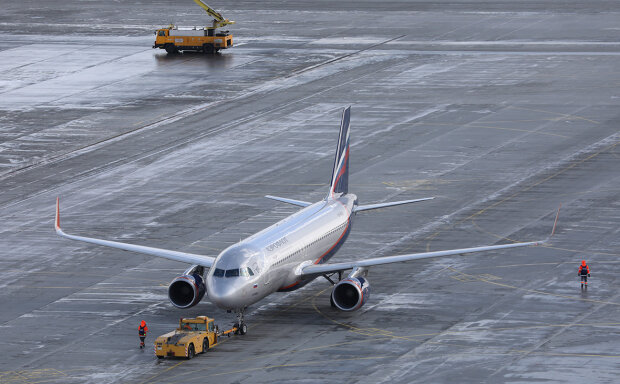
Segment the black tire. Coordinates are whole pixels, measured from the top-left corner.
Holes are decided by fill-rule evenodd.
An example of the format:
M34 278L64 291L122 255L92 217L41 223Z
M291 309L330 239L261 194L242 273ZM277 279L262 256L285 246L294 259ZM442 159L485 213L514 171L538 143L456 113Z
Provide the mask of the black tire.
M171 44L166 44L164 47L167 53L170 54L174 54L178 53L178 51L177 47Z
M157 358L160 359L164 359L164 356L161 356L157 355Z
M194 357L195 353L194 346L193 344L190 344L188 348L188 354L187 359L190 360Z
M241 334L239 335L243 335L247 334L247 325L244 323L242 323L240 327L239 333Z
M237 328L236 329L234 332L235 335L238 335L240 331L239 326L239 324L235 323L233 326L233 328Z
M203 47L203 52L206 54L213 54L215 50L212 44L204 44Z
M205 337L203 341L203 349L202 353L206 353L208 351L209 347L209 342L208 338Z

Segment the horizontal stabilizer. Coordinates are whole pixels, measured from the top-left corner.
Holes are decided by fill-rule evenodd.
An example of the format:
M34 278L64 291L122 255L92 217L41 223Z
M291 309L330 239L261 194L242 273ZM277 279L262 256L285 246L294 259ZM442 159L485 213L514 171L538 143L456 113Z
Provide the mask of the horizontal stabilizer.
M401 201L386 203L381 203L366 205L359 205L354 208L354 212L358 212L363 211L377 209L394 206L424 201L434 199L434 197L425 198L410 200Z
M280 197L269 195L267 195L264 197L274 200L294 205L304 207L310 206L313 203L297 200Z

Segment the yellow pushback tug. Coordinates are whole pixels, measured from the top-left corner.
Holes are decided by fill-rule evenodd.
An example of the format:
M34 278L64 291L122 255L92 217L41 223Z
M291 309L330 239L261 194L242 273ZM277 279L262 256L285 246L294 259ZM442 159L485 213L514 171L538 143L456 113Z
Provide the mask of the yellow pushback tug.
M167 357L183 357L190 359L199 353L204 353L216 345L220 336L230 336L238 331L237 327L221 332L220 332L213 319L206 316L199 316L195 318L181 318L179 322L179 327L175 330L160 336L154 342L155 355L160 359Z
M236 22L224 18L221 14L213 9L201 0L194 0L194 2L204 9L213 19L212 26L208 27L178 27L172 24L165 28L160 29L156 31L156 39L153 48L165 49L170 54L177 53L180 51L201 51L207 53L215 53L222 49L226 49L233 46L233 35L226 31L219 31L217 29Z

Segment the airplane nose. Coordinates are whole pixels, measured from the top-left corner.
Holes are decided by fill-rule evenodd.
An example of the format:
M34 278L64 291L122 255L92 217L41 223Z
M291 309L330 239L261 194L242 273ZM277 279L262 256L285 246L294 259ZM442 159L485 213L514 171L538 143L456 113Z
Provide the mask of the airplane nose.
M207 294L210 300L219 307L223 309L234 309L239 308L239 296L237 290L233 281L229 281L219 278L214 278L208 283Z

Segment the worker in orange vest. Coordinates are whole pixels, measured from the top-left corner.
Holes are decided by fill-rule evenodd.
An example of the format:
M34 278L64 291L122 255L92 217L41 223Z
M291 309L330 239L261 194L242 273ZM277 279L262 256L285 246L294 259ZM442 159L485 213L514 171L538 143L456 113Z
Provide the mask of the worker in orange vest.
M141 349L145 348L145 340L148 330L148 328L145 321L141 321L139 328L140 348Z
M590 271L588 265L587 265L585 260L581 260L583 261L579 267L578 274L581 278L581 287L583 288L585 283L586 288L587 286L587 278L590 277Z

